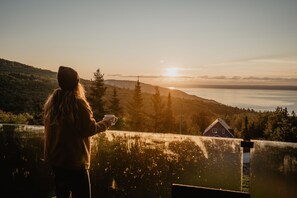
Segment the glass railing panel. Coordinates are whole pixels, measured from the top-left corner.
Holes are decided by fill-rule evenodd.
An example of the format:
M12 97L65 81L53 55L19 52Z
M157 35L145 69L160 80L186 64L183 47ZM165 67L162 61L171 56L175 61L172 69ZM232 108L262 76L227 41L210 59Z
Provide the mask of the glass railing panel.
M275 198L292 198L297 196L297 143L274 142L270 141L258 141L254 140L254 147L251 151L251 157L250 166L251 174L250 191L251 197L255 197L260 198L264 197Z
M217 138L171 134L143 133L116 131L107 131L107 132L93 136L92 147L91 176L93 197L171 197L171 187L172 183L176 183L233 190L241 190L242 157L242 150L240 147L241 140L237 139ZM43 126L13 125L4 125L0 124L0 185L3 193L9 193L10 197L54 197L53 177L49 167L43 162L43 145L44 139Z
M241 191L242 165L242 150L240 146L241 139L217 138L171 134L144 133L111 131L95 136L92 147L92 157L91 174L95 197L106 197L110 196L129 197L171 197L171 184L176 183Z

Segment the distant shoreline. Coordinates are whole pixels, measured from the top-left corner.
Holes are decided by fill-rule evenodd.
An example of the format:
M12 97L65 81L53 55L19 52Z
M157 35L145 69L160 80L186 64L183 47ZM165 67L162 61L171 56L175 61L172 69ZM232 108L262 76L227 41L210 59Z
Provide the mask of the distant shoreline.
M241 108L249 109L253 109L256 111L274 111L278 107L288 108L288 112L297 112L297 90L292 87L276 86L257 86L256 88L253 86L243 86L246 88L244 89L240 86L223 86L223 85L218 88L205 88L196 88L198 87L190 88L176 88L189 94L197 96L202 98L214 100L220 103L231 106Z
M297 86L279 85L189 85L187 86L175 86L176 89L183 88L207 88L224 89L252 89L277 90L297 90Z

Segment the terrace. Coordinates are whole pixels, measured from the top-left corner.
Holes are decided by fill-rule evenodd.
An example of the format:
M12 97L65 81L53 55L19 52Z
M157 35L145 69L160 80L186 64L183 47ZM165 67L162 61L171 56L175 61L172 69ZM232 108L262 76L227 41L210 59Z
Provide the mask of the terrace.
M204 189L213 189L226 192L235 192L255 198L295 197L297 193L297 143L291 143L251 140L251 142L245 142L241 139L227 138L219 138L173 134L115 131L109 131L93 136L92 149L91 175L92 189L92 197L165 197L163 198L178 197L181 193L198 192L197 187L202 187L199 192ZM43 126L16 125L0 124L0 183L3 194L7 194L11 197L27 197L50 198L55 196L54 191L53 176L49 167L43 162ZM244 153L244 147L251 147L250 152Z

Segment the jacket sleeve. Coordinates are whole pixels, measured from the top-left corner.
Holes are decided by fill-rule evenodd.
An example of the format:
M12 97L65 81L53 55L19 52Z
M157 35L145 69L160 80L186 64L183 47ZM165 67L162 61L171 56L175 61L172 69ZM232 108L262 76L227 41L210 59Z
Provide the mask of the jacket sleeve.
M82 134L80 134L84 137L87 137L92 136L98 133L106 131L110 126L110 123L106 121L101 121L97 122L94 118L93 116L93 112L88 109L84 104L85 103L84 101L80 101L78 104L79 113L81 130L80 130Z

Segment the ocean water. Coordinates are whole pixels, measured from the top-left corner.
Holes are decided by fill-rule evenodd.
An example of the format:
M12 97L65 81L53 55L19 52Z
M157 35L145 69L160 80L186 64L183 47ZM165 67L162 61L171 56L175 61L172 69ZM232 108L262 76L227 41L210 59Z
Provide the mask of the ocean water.
M207 99L211 99L226 105L232 106L240 108L248 108L253 109L256 111L272 111L276 109L276 107L280 107L287 108L290 113L293 111L297 112L297 90L279 90L257 89L234 89L212 88L178 88L178 89L187 93L193 95Z

